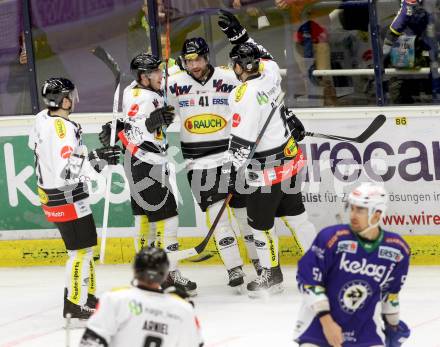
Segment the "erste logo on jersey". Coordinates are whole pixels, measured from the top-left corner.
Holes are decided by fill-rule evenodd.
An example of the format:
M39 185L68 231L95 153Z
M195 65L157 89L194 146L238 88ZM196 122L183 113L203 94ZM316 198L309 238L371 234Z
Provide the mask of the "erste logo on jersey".
M218 115L212 114L199 114L201 115L196 115L188 118L185 122L185 129L191 133L198 134L204 134L213 133L222 130L227 124L226 120L222 117Z
M213 87L216 88L216 92L220 92L229 93L232 91L235 86L234 85L226 84L225 82L224 84L222 79L218 80L214 79L213 82Z
M130 107L130 108L127 114L128 114L129 117L133 117L138 113L139 109L139 105L137 104L132 104Z
M293 137L291 138L290 138L286 145L284 149L284 155L289 158L292 157L296 156L298 149L296 143L296 142Z
M73 148L71 146L65 145L67 146L63 146L60 152L60 156L64 159L66 159L70 157L72 152L73 152Z
M234 128L238 126L239 125L241 121L241 117L238 113L234 113L233 117L232 118L232 127L234 127Z
M191 84L189 87L188 85L178 86L177 83L174 83L174 85L170 85L169 88L169 89L171 93L176 95L176 96L188 94L190 91L192 87Z
M399 262L402 260L403 256L399 249L398 249L391 247L384 246L380 246L378 252L378 257L384 259L390 260L394 262Z
M63 139L66 135L66 127L64 121L60 119L56 119L54 125L55 123L55 128L57 136L61 139Z
M244 83L238 87L235 92L235 102L240 102L240 101L243 97L246 91L247 87L247 83Z

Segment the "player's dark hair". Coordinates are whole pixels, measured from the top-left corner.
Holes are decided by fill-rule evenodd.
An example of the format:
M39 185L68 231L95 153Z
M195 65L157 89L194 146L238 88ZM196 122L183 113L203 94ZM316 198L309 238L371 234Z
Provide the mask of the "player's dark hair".
M134 269L135 278L142 281L149 283L161 284L166 278L168 274L169 266L169 261L165 251L161 249L152 247L146 247L136 254L133 265Z

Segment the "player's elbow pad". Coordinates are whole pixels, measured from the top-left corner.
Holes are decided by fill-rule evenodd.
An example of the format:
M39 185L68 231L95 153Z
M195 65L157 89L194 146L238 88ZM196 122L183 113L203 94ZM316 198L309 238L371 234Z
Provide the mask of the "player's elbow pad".
M87 328L84 333L80 342L79 347L108 347L108 344L106 340L102 337L96 333L94 331Z
M328 298L325 293L325 288L320 286L304 285L299 288L304 297L306 305L310 307L316 314L323 312L330 311L330 307Z

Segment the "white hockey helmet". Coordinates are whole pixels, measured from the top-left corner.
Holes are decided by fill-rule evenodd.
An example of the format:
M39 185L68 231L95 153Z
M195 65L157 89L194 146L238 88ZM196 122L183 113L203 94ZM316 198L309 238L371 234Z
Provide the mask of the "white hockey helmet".
M368 215L370 220L374 213L378 211L382 211L382 217L385 213L387 208L387 204L388 196L386 191L381 185L375 184L371 182L364 182L350 193L348 197L348 203L359 207L363 207L368 209Z

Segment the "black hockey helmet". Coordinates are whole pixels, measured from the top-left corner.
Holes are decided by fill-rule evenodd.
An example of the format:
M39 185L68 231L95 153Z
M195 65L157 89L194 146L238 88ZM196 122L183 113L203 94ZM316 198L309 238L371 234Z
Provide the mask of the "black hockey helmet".
M56 78L51 78L45 81L42 86L41 92L43 99L44 103L49 107L55 108L59 108L62 106L62 102L64 98L69 98L72 103L72 107L75 101L78 101L78 94L74 85L69 79L65 78L58 77Z
M246 42L234 46L229 54L232 64L239 64L244 70L248 72L257 71L259 66L259 61L261 54L259 49L255 43Z
M133 58L130 64L130 68L134 76L139 79L141 73L148 73L157 70L162 62L158 57L148 53L141 53Z
M153 247L146 247L137 253L134 260L134 270L135 278L146 282L153 283L161 284L166 278L168 274L169 265L169 261L167 255L165 251L161 249Z
M205 40L203 38L199 37L196 37L185 40L185 41L182 48L181 55L184 60L188 59L190 60L195 59L199 56L203 56L207 57L209 53L209 47Z

